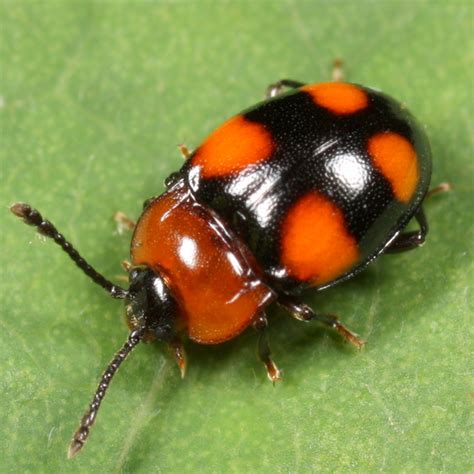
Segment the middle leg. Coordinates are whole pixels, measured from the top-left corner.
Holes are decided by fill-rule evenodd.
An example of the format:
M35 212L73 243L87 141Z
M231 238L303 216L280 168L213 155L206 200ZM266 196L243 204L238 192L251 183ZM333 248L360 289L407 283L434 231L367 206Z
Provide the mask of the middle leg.
M268 341L268 335L267 331L268 327L268 322L265 314L261 313L254 322L253 325L258 334L258 343L257 347L259 359L263 362L267 370L267 374L270 381L274 383L277 381L281 380L281 372L271 357L271 352Z

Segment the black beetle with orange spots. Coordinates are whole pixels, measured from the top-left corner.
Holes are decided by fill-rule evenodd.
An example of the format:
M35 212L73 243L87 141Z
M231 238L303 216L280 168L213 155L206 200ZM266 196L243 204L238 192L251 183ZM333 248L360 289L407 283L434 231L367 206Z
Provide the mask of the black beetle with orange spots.
M109 281L86 262L50 221L29 205L20 202L11 207L12 212L44 235L53 239L91 279L115 298L124 300L130 336L104 372L93 399L69 447L70 458L83 447L111 379L126 357L139 342L164 341L171 349L184 376L186 359L181 337L202 344L217 344L233 338L252 325L258 333L258 352L272 382L280 380L281 372L271 358L267 337L266 307L275 301L301 321L318 321L336 330L348 341L360 348L365 343L335 317L316 313L297 297L301 290L310 287L321 290L353 277L381 254L411 250L423 244L429 228L421 205L427 195L431 172L430 146L423 130L406 108L385 94L362 86L339 81L308 85L289 80L282 80L268 88L265 101L235 116L218 128L191 154L183 144L181 150L186 159L184 166L166 180L167 192L145 201L144 210L136 225L122 215L123 223L135 229L131 244L131 263L124 264L129 280L129 288L125 289ZM419 225L419 231L404 232L404 228L414 216Z

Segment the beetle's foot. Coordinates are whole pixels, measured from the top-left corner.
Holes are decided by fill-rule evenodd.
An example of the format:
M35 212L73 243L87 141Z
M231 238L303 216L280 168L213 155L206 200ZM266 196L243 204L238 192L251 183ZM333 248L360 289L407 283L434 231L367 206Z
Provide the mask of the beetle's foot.
M274 384L282 379L282 373L271 357L271 352L268 340L268 322L265 313L260 313L253 322L253 326L258 334L258 342L257 346L258 356L265 366L267 371L267 375L270 381Z
M332 76L332 81L336 82L340 82L344 81L344 74L343 61L340 59L336 59L333 61Z
M344 324L340 322L337 316L333 315L323 315L321 316L327 318L328 322L324 323L336 330L344 339L352 344L360 350L364 347L365 341L361 339L358 335L347 328Z
M445 192L451 191L453 189L451 184L447 182L442 182L433 188L429 190L426 196L426 198L430 198L435 195Z
M181 340L177 338L170 342L170 347L174 355L177 364L180 371L181 376L182 380L186 375L187 363L187 359L185 350Z
M119 235L121 235L126 231L131 231L135 230L136 222L127 217L123 212L117 211L114 216L114 219L117 223L117 231Z
M178 145L177 145L179 150L181 154L184 159L188 159L191 155L192 153L185 144L180 144Z
M277 382L282 380L282 372L271 358L267 358L267 360L263 361L265 365L267 372L268 379L274 384Z

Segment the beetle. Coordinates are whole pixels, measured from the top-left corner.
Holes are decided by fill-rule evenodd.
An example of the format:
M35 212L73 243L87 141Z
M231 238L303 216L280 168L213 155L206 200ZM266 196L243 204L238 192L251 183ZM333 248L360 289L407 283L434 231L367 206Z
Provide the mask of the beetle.
M110 382L120 365L140 342L164 341L171 348L183 376L187 367L182 335L199 344L217 344L234 338L251 325L258 332L258 353L272 383L281 378L281 371L272 359L267 336L267 306L275 302L300 321L317 321L339 332L343 338L359 348L365 343L335 316L316 313L298 297L303 289L310 288L320 291L353 277L382 254L412 250L424 243L429 228L422 204L428 192L431 174L431 156L429 143L423 129L403 105L382 92L336 78L333 82L306 84L286 79L269 86L264 101L231 118L213 132L192 153L183 145L181 150L186 159L181 169L167 178L165 192L146 201L133 233L131 244L131 262L125 265L129 281L128 290L111 282L93 268L49 221L27 203L15 203L10 210L43 235L53 239L81 270L112 297L124 300L129 335L104 372L92 401L72 439L68 453L71 458L84 446ZM418 222L419 231L404 231L412 217Z

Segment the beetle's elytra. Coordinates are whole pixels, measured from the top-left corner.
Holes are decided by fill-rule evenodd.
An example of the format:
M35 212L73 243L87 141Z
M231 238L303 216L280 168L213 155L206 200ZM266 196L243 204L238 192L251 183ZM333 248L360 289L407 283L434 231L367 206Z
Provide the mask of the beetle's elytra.
M53 225L27 204L17 203L11 207L12 212L44 235L53 238L81 269L114 298L124 299L129 336L104 373L94 398L71 442L69 456L75 455L84 445L112 376L129 353L140 342L162 341L171 346L183 375L187 365L181 337L203 344L215 344L234 338L251 324L257 330L259 354L271 381L280 379L280 371L271 358L266 334L267 320L265 310L274 301L302 321L315 320L335 329L347 340L361 348L364 342L334 317L318 314L297 298L300 290L310 287L321 290L354 276L382 253L399 252L416 248L424 242L428 228L422 205L428 190L431 173L430 147L423 130L406 108L385 94L362 86L338 81L307 85L287 79L269 87L265 101L235 116L216 129L192 154L182 147L186 160L183 168L166 179L166 193L147 200L134 230L131 246L131 262L125 265L129 278L129 288L125 289L109 281L88 264ZM414 216L420 227L419 231L403 232L404 228Z

